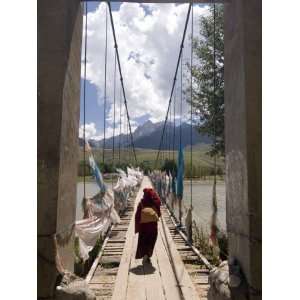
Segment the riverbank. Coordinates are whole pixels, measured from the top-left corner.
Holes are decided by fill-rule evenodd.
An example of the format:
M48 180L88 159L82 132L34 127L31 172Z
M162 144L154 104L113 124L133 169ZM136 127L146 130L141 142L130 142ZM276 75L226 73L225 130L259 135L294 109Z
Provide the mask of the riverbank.
M200 182L207 183L213 183L214 177L215 176L206 176L206 178L205 179L197 177L196 178L192 178L193 183L202 183ZM109 182L116 181L118 176L116 175L115 175L113 180L112 180L111 174L107 173L109 174L104 174L104 176L105 182ZM89 175L85 177L85 181L88 182L95 182L95 179L93 178L94 177ZM217 183L225 183L225 181L224 176L217 176ZM84 177L82 176L77 176L77 183L80 182L84 182ZM191 178L187 177L185 177L185 181L187 182L188 180L190 183Z
M113 175L113 178L111 174L105 174L104 177L104 179L106 183L110 183L114 181L115 182L117 181L118 175ZM88 175L88 176L85 177L85 181L88 182L95 182L95 180L93 176ZM82 182L83 184L84 180L84 177L82 176L77 176L77 183Z
M192 191L193 191L193 218L200 227L203 227L203 230L209 232L209 228L212 212L212 199L213 181L212 179L206 180L198 180L194 179ZM217 196L217 204L218 208L217 219L220 229L226 231L226 191L225 182L218 179L216 188ZM81 206L83 195L83 182L79 181L77 184L77 203L76 218L79 219L82 217L82 211ZM183 212L185 215L185 208L189 207L191 202L190 187L190 180L185 180L184 183ZM100 191L94 180L89 177L86 182L86 196L91 197ZM177 206L175 206L174 211L175 216L179 217L179 211ZM111 189L113 183L111 180L105 180L105 181Z

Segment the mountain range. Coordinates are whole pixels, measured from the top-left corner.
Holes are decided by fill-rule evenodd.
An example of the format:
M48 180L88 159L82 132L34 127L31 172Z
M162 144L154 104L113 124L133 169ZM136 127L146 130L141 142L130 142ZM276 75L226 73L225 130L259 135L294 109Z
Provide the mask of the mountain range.
M159 145L164 124L164 122L153 123L149 120L141 125L137 127L133 134L134 144L136 148L152 149L157 150ZM166 150L170 148L173 149L173 140L175 141L174 145L174 149L178 149L179 145L180 137L180 126L175 126L175 139L173 139L174 135L174 124L169 122L166 125L164 137L162 145L162 149ZM212 141L212 139L206 135L199 133L193 126L192 133L192 137L193 145L198 144L210 144ZM184 122L181 127L181 141L183 147L187 146L191 144L191 138L190 125ZM130 145L130 135L123 134L119 135L116 135L114 141L116 149L119 147L119 143L121 143L121 147L125 147ZM103 147L103 140L96 141L91 139L89 142L91 146L95 148L99 148ZM113 147L113 137L106 139L105 144L105 148L110 149ZM83 140L79 138L79 142L82 147L83 144Z

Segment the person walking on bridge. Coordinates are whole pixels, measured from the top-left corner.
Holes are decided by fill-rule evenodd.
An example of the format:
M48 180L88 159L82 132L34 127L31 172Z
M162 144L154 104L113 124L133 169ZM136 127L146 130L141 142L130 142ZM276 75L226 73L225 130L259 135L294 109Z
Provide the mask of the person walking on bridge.
M136 259L143 258L143 263L151 263L150 257L152 256L158 232L157 223L161 215L160 208L161 202L159 197L155 191L151 188L146 188L142 191L144 192L143 197L138 205L135 216L135 233L139 234L138 238L138 242L136 254Z

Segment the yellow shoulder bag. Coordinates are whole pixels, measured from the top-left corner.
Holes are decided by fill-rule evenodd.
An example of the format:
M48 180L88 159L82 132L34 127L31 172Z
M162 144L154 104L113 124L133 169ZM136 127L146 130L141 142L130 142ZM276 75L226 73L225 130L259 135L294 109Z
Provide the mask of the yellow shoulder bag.
M141 211L141 218L140 223L158 222L159 218L156 212L153 208L149 207L143 207Z

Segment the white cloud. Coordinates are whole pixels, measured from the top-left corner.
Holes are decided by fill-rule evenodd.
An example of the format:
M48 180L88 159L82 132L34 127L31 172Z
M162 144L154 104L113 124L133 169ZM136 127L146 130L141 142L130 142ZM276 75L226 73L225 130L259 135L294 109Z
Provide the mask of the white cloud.
M91 137L96 135L97 130L96 129L95 123L91 122L93 123L85 124L85 135L86 139L90 139ZM82 124L79 129L79 137L82 138L83 138L84 132L84 127Z
M113 10L113 15L127 99L130 118L134 119L149 114L152 121L160 121L164 119L169 98L187 12L188 4L177 5L173 4L150 4L122 3L118 12ZM104 57L105 35L105 16L106 4L102 2L96 10L88 14L88 28L87 79L97 87L99 105L103 104L104 84ZM108 54L107 77L107 101L111 104L113 100L114 49L112 34L109 17L108 18ZM199 15L207 13L207 8L194 5L194 28L197 33ZM118 121L120 108L119 76L117 71L116 106L116 117ZM189 25L184 51L184 58L188 59L190 55L190 47L188 37L190 30ZM108 119L111 123L113 119L113 105L109 105L108 114ZM183 112L187 112L188 108L185 104ZM109 136L109 131L112 127L108 127L106 136ZM175 110L179 111L179 100ZM133 129L138 125L134 124Z
M85 128L85 132L86 140L92 139L95 140L102 140L104 137L104 133L99 133L101 132L97 131L95 123L91 122L92 123L86 123ZM106 138L109 138L113 136L114 132L114 131L113 127L110 127L106 128ZM122 133L125 134L129 133L129 129L127 129L127 121L125 124L123 121L122 128ZM84 127L82 124L79 129L79 137L83 139ZM119 131L120 129L119 127L120 123L116 123L115 128L115 135L119 135ZM134 120L131 124L131 128L134 133L134 131L138 125Z

